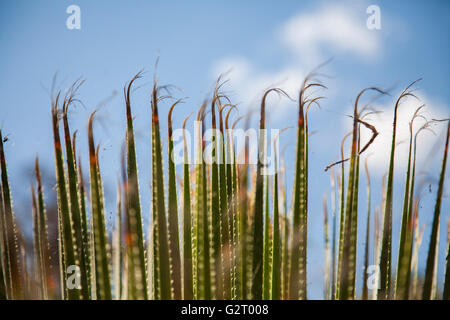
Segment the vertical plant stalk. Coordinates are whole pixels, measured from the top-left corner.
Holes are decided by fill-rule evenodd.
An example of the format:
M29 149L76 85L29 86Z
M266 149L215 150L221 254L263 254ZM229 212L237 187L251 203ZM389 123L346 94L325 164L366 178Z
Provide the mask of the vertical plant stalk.
M271 297L271 267L272 261L271 250L272 246L270 238L270 233L271 227L269 211L269 181L267 176L266 178L266 193L265 198L264 231L263 266L263 299L268 301Z
M209 200L211 193L211 188L209 171L209 167L203 162L202 170L202 174L203 178L200 182L202 185L203 194L202 192L202 199L198 199L203 203L202 209L203 227L202 234L203 232L204 248L203 256L204 262L204 286L205 300L209 300L213 298L213 290L214 290L212 278L213 278L212 269L211 265L214 261L212 257L212 250L211 245L213 236L212 235L212 225L211 227L212 219L212 209L209 205ZM204 141L202 141L202 145L205 145ZM205 154L203 150L202 154Z
M397 110L402 100L406 97L410 96L415 97L415 95L408 90L417 82L422 79L418 79L405 88L397 100L394 109L392 140L389 165L385 206L384 211L383 231L380 261L380 276L381 286L378 292L378 299L386 299L390 297L391 287L392 252L392 218L393 196L394 161L395 155L397 121Z
M384 214L386 190L386 182L387 172L382 176L381 191L382 197L381 202L378 209L375 213L374 220L374 255L373 262L380 262L381 249L382 235L382 224L384 220ZM379 281L377 278L378 282L372 291L371 296L371 300L377 300L379 287ZM379 269L379 264L378 267Z
M197 124L201 124L196 128L197 132L196 141L197 145L196 156L196 212L194 229L195 239L195 244L194 248L195 256L194 283L194 299L207 300L211 298L211 277L209 227L206 180L206 165L203 157L205 144L203 139L204 113L206 106L205 101L200 108L197 117Z
M419 199L414 199L415 179L416 165L417 145L417 141L419 133L424 130L428 127L428 123L425 123L416 133L414 137L414 145L413 162L411 176L411 181L409 193L409 207L408 209L411 216L410 223L411 233L410 248L411 254L410 259L411 261L409 262L410 268L406 277L406 287L409 288L412 294L412 298L416 299L417 294L416 289L417 289L418 269L418 252L422 239L422 235L419 234L418 221L419 221L418 212L418 207ZM411 274L414 269L413 284L410 286L411 280ZM409 292L407 292L408 296L409 299Z
M369 259L370 237L370 231L371 209L371 194L370 175L368 165L368 156L365 160L365 168L366 180L367 188L366 186L367 198L367 211L366 234L365 243L364 266L363 281L362 298L364 300L369 300L368 289L368 277Z
M46 291L46 285L45 280L42 276L43 273L41 261L41 250L39 238L39 233L40 229L37 208L37 197L34 188L33 183L30 183L30 187L32 202L32 210L33 232L33 261L34 265L33 268L34 278L36 282L37 288L36 292L36 296L41 299L45 299Z
M153 193L155 197L152 199L155 203L156 212L154 212L153 219L157 223L156 234L158 245L157 251L158 255L158 265L160 293L160 299L165 300L171 299L170 278L170 263L167 228L167 220L165 210L165 201L164 188L162 152L158 112L158 102L160 99L158 96L159 89L155 80L153 88L151 104L152 112L152 151L153 170L152 174L153 178L152 188L154 189Z
M90 299L91 297L90 291L91 291L87 268L88 270L89 266L87 264L88 251L85 245L86 241L83 237L85 234L83 220L81 213L78 189L78 180L75 159L75 151L73 147L75 146L75 138L72 144L68 120L68 110L73 101L77 89L82 85L84 81L79 82L77 81L71 87L63 102L63 119L66 157L68 180L70 211L70 215L72 219L74 235L74 240L76 244L78 258L80 263L81 293L81 299Z
M357 244L357 236L358 216L359 184L360 162L360 156L361 150L360 146L361 134L361 129L359 124L358 127L358 152L356 156L355 174L355 178L353 192L354 192L353 199L353 204L351 221L352 225L351 228L351 232L350 263L349 267L350 271L350 277L351 293L350 298L355 300L356 276L356 266Z
M124 88L124 93L126 108L127 127L126 132L127 150L126 155L127 159L126 190L125 189L127 203L125 203L126 209L126 235L125 237L128 250L128 277L131 282L128 286L130 298L144 300L148 299L147 279L147 273L145 257L143 232L139 190L138 174L134 135L133 122L131 111L131 102L130 100L131 88L135 80L141 76L141 72L138 72ZM167 278L167 287L163 299L170 299L170 280ZM162 184L160 192L164 192L162 174L161 172L160 183ZM169 273L169 266L167 262L167 268L165 272ZM167 236L164 243L167 247ZM159 144L159 152L161 155L161 147ZM164 202L162 204L164 209Z
M79 261L75 249L75 242L72 218L70 212L70 207L66 185L66 181L64 169L63 156L59 130L59 113L57 109L59 94L52 106L52 119L54 139L54 143L56 166L57 189L58 203L59 221L61 229L62 243L60 243L64 259L63 272L63 282L67 283L68 279L67 269L71 266L79 266ZM64 285L67 286L67 297L71 300L76 300L80 299L80 290L75 288L68 288L67 284Z
M22 231L21 230L19 226L16 226L16 230L18 241L18 248L17 248L19 252L20 262L22 274L21 273L23 288L23 295L22 299L27 300L31 299L30 298L31 288L31 282L30 275L28 269L28 265L26 257L27 255L25 247L25 242Z
M152 280L152 292L153 290L152 298L156 300L161 300L160 275L159 267L160 269L159 256L159 234L158 230L157 205L157 191L155 186L156 184L156 174L153 174L153 172L156 172L156 162L152 157L152 181L151 187L152 193L152 203L151 201L152 209L152 220L151 231L150 233L152 237L151 239L152 243L152 260L153 260L151 264L153 267L151 276ZM152 154L154 152L153 139L152 141ZM133 281L134 278L129 280Z
M282 264L283 265L282 272L282 279L283 283L282 290L282 298L286 301L289 297L289 284L290 268L289 270L290 262L290 252L289 248L290 230L290 226L288 216L288 214L286 197L287 196L283 195L284 206L285 210L284 209L283 224L283 246L282 251L283 249Z
M153 227L154 227L153 223L148 223L148 239L146 244L147 266L147 272L148 278L147 285L149 289L149 300L158 300L156 287L154 283L155 278L154 273L155 275L155 267L153 264L156 260L154 254L154 236ZM126 287L124 285L124 290ZM151 190L151 183L150 188Z
M189 152L185 132L186 122L189 116L183 121L183 143L184 159L183 170L184 174L183 183L183 300L193 300L193 275L192 262L193 264L192 255L192 222L191 215L190 180L189 157Z
M239 262L240 266L239 270L240 282L240 299L244 300L249 299L250 290L249 289L250 276L248 268L248 264L250 264L249 253L250 253L249 246L250 241L248 216L249 200L247 189L249 184L248 171L249 150L248 141L246 141L244 147L244 163L240 168L238 176L239 177L238 190L239 200L238 209L239 225L238 234L239 232L240 253Z
M203 256L200 251L203 250L202 217L202 201L198 200L203 198L202 193L203 192L201 183L202 175L202 166L201 164L203 160L202 153L202 128L199 124L203 116L204 109L207 103L203 103L198 112L194 129L196 135L194 139L195 146L194 150L195 154L195 168L194 172L195 174L195 195L194 193L195 209L193 223L193 228L192 232L193 238L193 293L194 299L202 299L204 295L204 291L202 289L203 280L204 276L203 271Z
M3 248L5 255L4 263L5 269L5 273L6 287L9 293L8 296L13 299L19 299L23 298L23 284L22 280L19 260L18 243L14 213L12 207L7 170L2 134L0 129L0 159L1 177L2 205L2 216Z
M306 104L311 102L305 97L305 93L309 88L316 87L321 87L325 88L325 86L319 83L310 83L309 81L315 74L310 74L305 79L300 90L299 97L298 131L297 140L296 168L295 172L294 191L293 228L290 261L289 299L307 299L307 223L307 183L307 153L306 149L307 137L305 126L305 110Z
M81 159L79 159L78 164L78 188L80 203L80 210L82 221L82 230L83 234L82 236L84 244L86 268L86 274L88 281L89 293L91 300L93 297L92 295L93 291L93 276L92 276L94 268L91 257L92 255L93 244L91 240L91 234L88 228L88 222L86 206L86 194ZM73 149L75 152L75 139L73 141L74 145ZM74 138L76 137L74 133Z
M60 217L60 213L58 210L57 222L58 226L57 231L58 237L57 235L58 245L58 263L59 271L60 295L62 300L67 300L68 298L68 292L67 287L65 267L64 246L64 240L63 233L62 220Z
M330 174L331 176L331 187L332 191L331 192L332 214L333 219L332 234L332 238L331 261L331 280L330 278L331 283L330 300L335 299L336 285L336 274L337 270L336 265L336 253L337 221L337 217L338 199L337 194L336 181L334 171L332 167Z
M95 112L89 117L88 132L89 155L90 163L90 173L91 195L91 203L93 222L94 248L95 258L96 299L100 300L112 300L110 277L109 257L107 251L108 243L106 231L104 212L104 205L103 194L100 171L98 159L98 153L95 148L93 132L93 121Z
M123 281L122 283L123 271L122 236L123 232L122 217L122 189L120 181L117 188L117 209L116 226L113 235L113 271L114 277L115 299L120 300L122 296L123 290Z
M169 184L168 197L168 224L170 253L171 271L173 298L176 300L180 300L182 296L181 265L179 242L178 217L176 185L176 178L175 165L173 161L173 156L172 117L172 113L176 105L182 101L178 99L171 107L168 114L168 145L169 179L168 186Z
M271 281L271 300L280 300L282 297L282 274L283 276L282 268L283 264L282 247L282 242L280 228L279 198L278 187L278 169L277 149L276 145L278 136L274 140L274 148L275 152L274 156L275 168L274 180L273 189L273 228L272 251L272 258ZM281 133L285 128L279 132Z
M227 113L225 120L225 128L227 136L227 145L226 143L227 151L226 155L227 163L227 191L229 202L228 207L232 221L230 224L231 228L231 247L233 266L232 264L231 285L231 297L234 301L241 297L241 289L239 259L240 245L239 247L240 232L239 209L238 200L239 202L239 186L238 167L236 163L236 155L233 138L233 133L236 122L233 125L230 131L229 129L228 122L230 113L235 107L234 105Z
M328 218L327 199L327 194L325 194L323 198L323 207L324 229L324 244L325 248L324 255L325 260L324 275L324 290L323 292L324 300L330 299L330 260L331 262L330 255L329 230Z
M338 261L336 277L336 282L335 286L336 286L334 298L337 299L339 296L339 281L341 272L342 260L343 245L345 228L345 191L344 193L345 185L345 168L344 149L344 145L346 138L352 135L352 131L344 136L341 143L341 170L340 183L339 191L340 193L340 219L339 217L340 223L339 232L338 255Z
M340 260L339 281L339 299L345 300L348 299L354 299L355 295L356 264L357 224L358 191L359 179L359 164L360 154L365 151L374 140L378 133L373 126L361 120L358 113L358 102L364 92L369 91L375 91L384 95L384 92L377 88L372 87L361 90L355 101L353 119L353 125L351 151L347 194L344 221L344 236L342 246L342 255ZM368 143L362 148L360 148L360 133L359 122L372 131L372 136Z
M233 106L230 104L221 105L220 99L221 95L217 92L219 107L219 133L216 130L218 159L219 163L219 194L220 206L221 246L222 254L221 252L223 298L228 300L233 296L231 291L232 285L233 263L232 232L234 227L233 225L232 208L231 171L227 167L226 162L229 157L230 156L225 154L225 140L223 118L223 109L228 106Z
M35 170L37 185L37 196L36 211L37 215L36 220L38 228L38 235L37 239L38 243L38 255L40 274L41 290L42 290L41 294L43 299L48 299L50 296L49 290L55 289L52 286L50 258L50 251L48 239L47 224L45 210L44 196L41 175L40 171L38 158L36 156L35 165Z
M6 299L10 299L11 295L12 288L10 267L9 257L9 253L7 251L7 240L5 228L6 223L5 221L4 208L2 187L2 183L0 181L0 256L1 270L0 281L2 282L0 285L1 294L2 298Z
M228 121L230 110L227 114L225 123L228 136L228 147L230 159L230 163L228 164L230 171L232 196L231 201L232 205L233 231L233 255L234 262L233 266L234 270L234 278L233 299L246 299L247 294L246 277L246 272L241 262L245 260L244 253L246 249L246 243L247 225L244 210L240 209L247 206L247 202L246 193L242 192L242 186L247 184L247 162L240 168L236 161L236 152L233 137L233 133L236 125L244 116L239 117L234 121L230 130L228 130ZM248 149L246 143L244 146L244 158L248 160ZM245 235L241 233L245 231Z
M428 300L432 299L433 282L436 275L435 265L436 263L438 251L439 227L441 205L445 178L446 166L450 136L450 121L448 121L446 139L442 164L439 181L437 196L435 205L433 221L428 252L426 267L425 277L422 296L423 300Z
M252 225L253 231L253 241L252 248L253 252L252 271L252 276L253 280L251 289L252 299L259 300L263 298L263 249L264 249L263 236L264 218L263 220L264 197L264 176L263 168L266 164L266 137L265 112L266 98L270 92L274 92L288 96L285 92L277 88L271 88L264 93L261 103L259 132L258 159L256 173L256 179L253 214L253 221Z
M445 280L444 284L443 299L446 300L450 300L450 241L448 241L447 248L448 246L446 260L447 260L446 265ZM450 223L448 228L449 230L450 228Z
M290 299L295 299L304 298L306 293L306 263L305 256L306 252L305 248L304 235L306 232L304 217L307 210L305 200L306 190L305 179L305 136L304 113L304 108L303 95L305 83L300 92L299 106L298 127L296 165L296 169L294 185L294 198L293 221L293 228L291 250L289 296Z
M219 183L219 171L218 164L220 160L218 153L218 135L216 125L216 120L215 107L216 101L221 98L217 93L217 87L211 105L212 140L211 143L211 203L212 235L212 255L214 266L214 273L215 295L216 299L222 299L224 291L223 284L222 255L222 239L228 235L222 231L226 226L221 223L222 217L227 212L223 212L220 204Z
M403 207L401 231L399 249L398 263L397 268L396 295L396 299L408 300L409 290L412 249L413 234L412 223L412 206L411 208L412 203L414 186L413 187L414 179L411 172L411 163L413 144L413 124L415 119L418 115L418 113L422 107L419 107L414 114L409 125L410 133L409 146L408 161L405 186ZM414 164L413 172L415 169L415 150L414 153Z
M365 91L361 91L358 96L355 103L353 118L353 129L351 149L350 168L349 167L348 185L344 221L344 235L342 245L342 258L340 262L339 293L339 299L343 300L352 299L353 284L351 282L351 274L353 271L350 265L352 259L351 254L351 241L353 220L352 222L353 215L352 213L354 206L353 207L355 192L354 194L356 169L358 138L358 116L357 106L360 96Z

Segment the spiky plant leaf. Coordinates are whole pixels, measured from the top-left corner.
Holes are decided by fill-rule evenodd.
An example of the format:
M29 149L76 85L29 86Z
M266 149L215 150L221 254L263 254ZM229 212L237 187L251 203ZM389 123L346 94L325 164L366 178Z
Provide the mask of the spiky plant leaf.
M269 300L271 296L271 263L272 265L271 249L270 232L271 226L269 212L269 186L268 177L266 177L266 191L265 198L264 221L264 231L263 266L263 300Z
M4 207L3 201L3 197L2 188L0 182L0 282L1 280L0 287L0 299L7 300L11 293L11 276L10 271L9 260L7 256L6 247L7 243L6 239L6 235L4 229L5 220L3 207Z
M195 193L196 203L196 207L194 231L195 242L194 251L195 255L194 288L194 298L202 300L211 298L211 269L210 246L210 225L208 212L207 193L207 183L206 166L203 155L205 146L203 137L204 127L204 122L206 103L205 101L200 108L197 115L196 142L197 147L196 152L196 189Z
M89 293L92 299L93 298L92 294L93 290L93 283L92 270L95 268L92 264L92 258L93 244L91 240L91 235L88 228L88 221L86 205L86 194L81 160L80 158L77 165L78 171L78 188L80 205L80 209L82 228L82 237L84 245L85 255L86 272L86 276L88 280ZM76 154L75 143L75 132L73 138L73 145L74 154Z
M323 291L324 300L328 299L330 294L330 260L331 262L330 255L329 232L328 214L327 203L327 194L325 194L323 198L323 206L324 228L324 244L325 248L324 255L325 260L324 283L324 293Z
M293 228L290 261L289 299L307 299L307 272L306 268L307 260L307 201L307 163L306 138L307 136L305 126L305 107L308 102L305 93L310 87L325 87L321 84L308 82L314 74L310 74L305 79L300 90L299 97L298 123L296 165L294 184Z
M211 103L211 122L212 126L211 159L211 197L212 241L212 250L214 265L214 271L215 295L217 299L223 299L223 288L222 254L222 243L221 241L226 234L222 233L222 229L226 226L221 224L222 216L226 213L221 210L220 202L219 179L219 170L218 166L219 160L218 140L219 136L217 130L216 123L215 104L220 98L217 92L217 88Z
M74 239L76 246L77 256L80 262L81 298L84 299L91 299L91 293L90 280L88 272L89 266L87 263L89 252L86 247L86 239L83 237L86 233L84 229L86 227L83 223L83 219L80 206L78 182L75 151L73 147L75 146L75 138L72 145L72 143L68 119L68 111L70 106L73 102L74 96L77 90L83 83L83 81L73 84L63 102L63 115L64 133L66 158L68 181L68 191L70 207L70 214L73 223Z
M433 281L436 276L435 263L436 265L436 257L438 253L439 226L440 218L441 205L443 194L444 185L448 152L449 143L450 137L450 121L448 121L446 139L442 164L440 175L438 188L436 201L435 205L433 221L428 252L426 267L425 278L423 288L422 298L425 300L429 300L432 299L432 293Z
M450 240L449 242L447 252L447 259L446 266L445 279L444 286L443 299L446 300L450 300L450 258L449 260L450 254Z
M117 209L116 226L113 235L113 246L112 250L113 256L113 278L115 293L115 299L120 300L122 296L123 292L123 284L122 280L123 276L123 265L122 236L123 232L122 215L122 187L119 181L117 189Z
M236 179L236 170L233 140L232 130L229 130L228 122L231 111L235 109L235 105L227 104L231 107L228 111L225 117L225 132L221 127L222 136L226 141L223 142L224 147L222 160L225 161L224 168L221 167L221 178L222 176L222 171L226 169L226 193L222 196L226 199L227 213L229 220L230 235L229 244L229 248L231 257L230 266L230 299L237 299L239 287L238 278L237 249L238 231L236 187L237 184ZM224 105L220 111L220 117L222 117L221 112L228 105ZM221 195L224 193L221 188Z
M173 156L172 117L172 113L176 105L182 101L178 99L171 107L168 114L168 144L169 180L168 187L169 185L168 196L168 229L170 252L171 272L172 282L173 298L176 300L180 300L182 296L181 289L182 289L181 278L181 263L179 242L178 218L176 184L176 178L175 165L173 161Z
M345 225L345 191L344 193L345 185L345 168L344 149L344 145L346 138L350 136L353 132L348 132L343 138L341 144L341 167L339 188L340 200L340 213L339 217L340 223L339 232L338 255L338 261L335 288L336 286L334 298L339 298L339 281L341 272L342 260L343 243L344 239Z
M381 284L380 289L378 292L378 299L386 299L390 297L391 286L392 252L391 253L392 245L392 217L393 195L394 164L396 141L397 119L397 110L402 100L409 96L415 96L409 90L415 83L422 79L418 79L405 88L397 100L394 107L394 112L393 127L391 148L390 155L388 177L387 184L386 197L384 211L383 231L380 261L380 278Z
M361 120L358 111L358 104L361 97L366 91L375 91L384 95L385 92L377 88L371 87L366 88L359 92L354 104L353 123L351 151L347 193L346 197L344 221L344 238L342 244L342 249L340 262L339 279L339 299L354 299L355 293L356 265L356 248L357 226L358 191L359 181L359 163L360 155L373 141L378 134L375 128L369 124ZM371 140L362 148L360 148L360 123L367 127L373 132Z
M238 239L240 245L239 252L240 250L240 255L238 259L240 267L239 268L239 288L240 292L239 299L245 300L249 298L250 291L249 289L250 275L248 266L251 259L249 259L249 244L250 240L249 231L248 212L249 202L247 190L248 186L248 165L249 153L248 142L246 142L244 148L244 155L245 159L244 163L240 169L238 174L239 180L237 184L238 188L238 204L237 213L239 218Z
M366 182L367 186L366 188L367 196L367 211L366 234L365 242L364 259L364 265L363 282L362 299L367 301L369 297L368 288L368 279L369 257L370 237L371 203L371 194L370 175L368 165L368 157L366 157L364 165L365 165Z
M140 200L135 144L134 137L133 120L131 110L131 102L130 100L131 88L135 80L140 77L141 73L139 71L124 88L124 93L126 108L126 118L127 122L126 131L126 153L127 159L126 164L127 172L126 177L127 181L126 188L126 218L127 224L126 235L126 239L128 251L128 262L129 280L133 281L129 286L130 299L148 299L147 280L147 273L145 257ZM163 297L166 299L170 298L170 290L167 288L167 295ZM161 176L160 184L164 183ZM167 265L167 274L169 271L169 266ZM167 282L167 287L171 284ZM165 243L167 246L167 237Z
M98 157L98 153L95 148L93 132L93 121L95 112L89 117L88 132L89 155L90 163L91 205L92 212L93 224L95 263L96 294L96 298L100 300L111 300L112 298L110 276L110 271L109 260L107 252L108 242L105 223L104 210L103 194Z
M184 176L183 181L183 299L188 300L193 299L193 290L192 249L192 230L191 207L191 199L190 195L191 191L190 186L190 173L187 142L186 141L186 137L184 131L188 117L183 121L183 135L184 159L183 172Z
M76 288L69 288L68 280L69 276L67 272L69 268L74 268L71 266L79 266L79 261L75 245L76 243L74 236L73 224L70 209L69 199L67 190L62 149L59 130L59 121L58 100L59 94L52 106L52 118L55 156L56 166L57 193L58 199L58 217L61 230L62 241L60 241L60 245L64 259L63 272L63 280L66 286L68 300L76 300L80 299L81 290Z
M9 282L10 284L10 297L13 299L22 299L24 296L23 280L21 274L22 273L19 258L17 232L16 225L10 192L6 161L4 150L3 139L1 129L0 132L0 157L1 179L2 200L3 206L3 222L4 244L7 259L8 269L5 269L10 273L5 273L6 279L10 278Z
M252 299L261 299L263 296L263 252L264 248L263 237L264 217L263 219L264 197L264 174L263 167L265 164L266 158L266 135L265 112L266 100L269 93L274 92L288 96L283 90L276 88L272 88L267 90L266 90L261 101L260 114L260 119L258 141L258 159L256 171L256 182L253 213L252 232L253 241L252 246L253 253L252 270L253 278L251 290Z
M332 232L332 238L331 261L331 280L330 278L331 283L330 300L335 299L336 287L336 274L337 270L336 265L336 258L337 260L336 252L337 232L337 228L338 216L337 211L338 205L338 201L336 183L335 174L332 168L330 173L331 177L331 187L332 191L331 192L332 214L333 219Z
M281 293L282 285L281 287L282 279L282 272L279 271L282 270L282 243L280 234L280 218L279 211L278 188L278 173L275 173L274 178L274 183L273 192L274 196L273 205L273 230L272 253L272 271L271 296L272 300L280 300L282 296L282 291Z
M47 299L52 296L49 292L51 289L51 278L50 251L48 239L47 222L45 211L44 195L38 158L36 156L35 165L35 170L37 186L36 219L36 225L38 228L37 232L38 234L35 240L37 243L37 256L40 273L41 290L42 298Z
M231 291L232 285L233 262L232 257L232 244L233 220L231 208L232 203L231 199L231 171L226 166L226 159L230 157L225 154L225 146L223 116L223 109L228 106L232 106L231 104L221 105L220 101L221 95L217 92L219 107L219 132L216 131L219 169L219 193L221 237L221 253L223 298L228 300L233 296ZM230 176L226 177L228 173Z
M4 294L7 299L13 299L12 282L11 264L10 257L10 252L9 248L11 244L11 240L9 236L10 232L8 232L7 227L7 221L5 205L3 198L3 186L2 188L3 181L0 184L0 220L1 252L2 272L2 276L4 283ZM0 132L0 143L3 149L3 137L1 137L1 129ZM1 173L4 170L0 170Z
M413 123L421 108L420 106L414 114L409 125L410 133L409 146L408 161L405 186L403 206L402 221L400 238L398 262L397 266L396 295L396 299L408 299L409 291L409 284L411 264L413 233L412 224L412 213L411 206L413 198L413 193L414 187L410 182L414 183L411 172L412 153L413 145ZM414 160L414 167L415 165L415 158Z

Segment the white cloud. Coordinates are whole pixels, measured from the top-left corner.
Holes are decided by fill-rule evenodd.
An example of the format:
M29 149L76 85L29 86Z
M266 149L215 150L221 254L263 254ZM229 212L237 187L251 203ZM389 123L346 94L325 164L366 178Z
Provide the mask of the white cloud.
M377 35L367 29L365 20L366 16L365 10L355 9L355 6L333 5L326 5L315 11L298 14L283 24L279 30L283 48L292 54L292 58L280 71L274 72L263 70L252 64L250 60L240 56L223 58L214 64L212 70L214 76L232 70L228 75L233 87L236 91L238 101L245 107L258 105L263 91L271 86L277 86L287 91L290 96L295 99L306 72L336 53L350 53L362 58L370 58L380 51L380 41ZM279 118L285 115L287 111L294 110L295 104L283 98L277 105L276 111L272 115ZM276 97L269 97L270 100L275 101Z
M366 16L365 11L352 9L355 7L336 5L327 5L314 12L301 14L292 18L285 24L281 30L281 39L288 49L305 60L311 62L319 61L324 59L321 53L324 49L328 54L341 53L348 53L365 58L370 58L379 53L380 47L380 40L376 32L368 30L366 26Z

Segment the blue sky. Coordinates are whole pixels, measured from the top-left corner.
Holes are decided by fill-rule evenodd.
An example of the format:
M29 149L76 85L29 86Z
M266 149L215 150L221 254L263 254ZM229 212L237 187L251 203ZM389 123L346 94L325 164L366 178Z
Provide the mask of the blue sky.
M142 67L146 72L132 96L132 108L135 116L142 206L146 222L149 218L150 144L150 106L149 101L155 58L161 54L157 74L161 84L172 84L183 89L178 97L189 97L174 115L174 126L179 128L184 117L197 108L205 97L209 97L215 80L219 74L233 68L228 76L230 80L225 89L239 106L241 114L258 106L262 91L272 84L295 93L302 78L319 63L333 58L322 70L327 76L322 79L329 88L321 110L315 110L310 114L311 135L309 279L312 298L321 298L323 271L322 196L330 191L329 176L322 168L338 158L340 140L351 126L350 110L356 94L365 87L374 85L391 89L392 96L377 100L376 107L384 113L369 118L381 132L376 142L368 151L373 187L373 203L378 204L381 198L381 177L386 172L394 99L407 84L420 77L424 79L417 86L421 102L409 100L400 108L399 141L407 139L408 122L414 108L425 102L427 118L449 117L450 109L449 76L450 32L450 3L446 1L284 1L280 3L252 1L129 1L21 1L1 1L0 8L0 124L4 134L9 134L6 150L15 208L22 225L31 231L29 183L33 158L38 153L46 173L54 179L54 163L50 117L49 90L53 76L58 71L58 86L63 90L80 76L87 80L78 95L84 106L78 105L71 113L71 128L79 130L79 149L83 154L83 165L87 168L87 118L100 102L114 94L114 98L99 110L95 129L96 139L102 145L101 160L109 215L114 209L116 180L119 173L120 148L125 132L123 86ZM419 264L423 268L428 241L439 166L442 156L442 126L436 126L436 136L425 132L419 141L419 157L421 174L432 187L432 194L424 188L420 221L426 227ZM405 142L398 147L394 195L394 263L396 259L404 178ZM274 128L295 125L296 104L288 100L270 99L268 107L268 124ZM442 207L439 267L439 282L443 283L445 232L450 210L448 185ZM295 129L283 133L280 144L287 147L288 176L292 176L295 148ZM81 9L81 30L66 29L66 7L76 3ZM366 8L373 3L381 8L381 30L366 29ZM359 237L362 250L366 215L365 190L361 190ZM161 119L166 120L167 107L161 106ZM51 198L53 190L47 187L47 198Z

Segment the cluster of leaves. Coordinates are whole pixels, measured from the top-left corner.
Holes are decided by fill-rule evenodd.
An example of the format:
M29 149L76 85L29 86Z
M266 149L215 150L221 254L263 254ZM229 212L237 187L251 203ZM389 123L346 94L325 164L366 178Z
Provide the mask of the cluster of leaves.
M158 104L164 99L171 98L168 86L159 86L155 79L151 95L151 156L152 180L151 219L147 240L144 235L141 211L131 98L133 83L142 76L139 72L124 88L126 119L126 146L124 153L121 178L118 184L116 220L113 236L109 239L106 227L102 177L99 160L99 147L95 144L93 126L95 112L90 116L88 126L89 166L89 195L84 182L80 154L76 149L76 132L72 134L69 126L68 112L83 81L74 82L62 99L60 92L53 98L51 107L56 171L58 262L51 259L43 186L38 159L35 163L36 180L31 186L33 217L33 263L29 267L23 238L15 220L10 194L3 141L0 131L1 188L0 197L0 297L6 299L299 299L307 299L308 195L308 110L323 97L311 97L311 88L325 88L313 72L304 81L299 91L296 160L292 204L288 209L285 166L282 158L281 171L269 176L263 175L267 138L260 130L257 168L248 164L249 145L238 151L229 133L243 117L238 117L230 128L229 116L236 107L221 90L224 83L219 76L212 98L201 105L196 118L199 123L195 166L188 163L188 144L184 136L184 158L183 173L179 184L172 156L167 157L167 184L165 184L163 153ZM450 122L448 126L423 286L418 283L417 262L421 236L418 227L418 197L414 191L418 134L429 127L429 121L414 133L413 122L421 116L419 107L410 123L409 156L406 178L396 279L392 281L392 208L397 111L402 99L414 95L410 89L415 82L403 91L395 105L393 133L387 184L383 189L383 208L375 218L383 221L381 228L375 228L374 259L380 267L380 287L369 297L367 271L363 276L362 299L417 298L420 290L423 299L436 298L436 264L440 216L450 132ZM356 269L360 158L377 136L377 129L363 119L370 113L367 108L358 109L359 99L367 92L386 93L378 88L365 88L355 99L351 137L350 157L344 158L344 141L341 147L341 160L331 165L333 197L332 243L330 248L328 211L324 200L325 260L325 299L355 299L360 295L356 293ZM366 271L369 265L369 248L371 215L369 170L366 159L365 168L368 185L368 213L364 262ZM266 129L266 98L271 94L290 97L280 88L271 88L264 92L261 101L259 129ZM168 115L168 155L173 153L172 114L180 99L171 105ZM212 147L206 150L204 136L208 115L213 131ZM450 263L448 261L444 289L444 299L450 299ZM360 135L363 128L371 130L372 138L362 147ZM342 167L337 180L332 170L338 163ZM240 152L246 160L242 165L235 161ZM63 124L64 147L60 135L61 120ZM213 160L211 164L205 162L206 151ZM275 153L276 168L280 161ZM189 115L182 124L185 128ZM345 162L349 163L346 176Z

